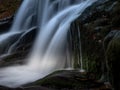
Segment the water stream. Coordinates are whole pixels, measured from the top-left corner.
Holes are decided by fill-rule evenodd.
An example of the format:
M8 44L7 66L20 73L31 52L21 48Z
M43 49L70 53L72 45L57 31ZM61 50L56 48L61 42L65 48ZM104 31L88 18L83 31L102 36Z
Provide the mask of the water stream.
M17 87L27 83L33 82L41 78L42 78L52 72L57 70L64 69L66 66L66 54L67 34L70 27L71 22L73 21L82 14L82 12L89 6L97 0L50 0L49 0L24 0L19 10L16 15L14 22L10 30L6 33L0 36L2 38L0 41L1 43L9 37L17 33L21 33L21 32L25 33L33 27L37 26L39 31L33 47L30 53L29 52L29 57L25 59L26 63L23 65L10 66L5 68L1 68L0 71L0 85L11 87ZM14 45L13 45L8 49L9 53L11 53L11 48L14 49ZM82 61L82 53L81 56L81 70L83 70ZM68 68L72 67L71 63L68 63ZM80 38L80 34L79 32L79 36ZM13 43L15 44L17 41Z

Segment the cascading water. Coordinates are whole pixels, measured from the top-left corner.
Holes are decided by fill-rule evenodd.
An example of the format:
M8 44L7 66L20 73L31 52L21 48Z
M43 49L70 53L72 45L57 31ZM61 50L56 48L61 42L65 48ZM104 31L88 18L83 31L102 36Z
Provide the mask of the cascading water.
M81 63L80 67L81 65L81 70L79 71L84 72L83 65L83 64L82 51L81 41L80 28L78 26L78 31L79 43L80 47L79 45L80 57L80 65Z
M5 36L2 35L3 39L1 42L5 40L4 38L7 38L15 32L19 33L23 31L24 32L25 32L36 25L39 29L39 32L36 40L32 50L29 55L29 57L25 60L27 61L24 65L20 65L8 67L0 69L0 85L2 85L10 87L17 87L21 85L35 81L43 77L56 70L63 69L64 69L66 61L66 54L67 34L69 28L72 21L76 19L79 15L80 16L83 11L89 6L97 0L94 0L48 0L24 0L20 9L16 17L12 27L11 29L8 33L4 34ZM14 46L12 46L8 49L14 48ZM70 67L73 65L67 65ZM11 34L9 35L7 37L7 34ZM17 41L14 43L15 44Z

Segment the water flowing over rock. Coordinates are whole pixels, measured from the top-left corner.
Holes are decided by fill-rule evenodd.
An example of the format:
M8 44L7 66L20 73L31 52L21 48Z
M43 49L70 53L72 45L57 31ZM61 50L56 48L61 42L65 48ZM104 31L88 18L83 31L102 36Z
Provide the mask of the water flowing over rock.
M18 12L15 17L13 24L9 32L5 33L0 36L1 40L0 41L2 43L10 37L11 37L17 34L22 34L15 42L11 44L6 53L7 54L9 54L17 50L16 47L18 48L20 47L19 43L21 42L25 44L27 40L30 33L32 28L37 26L37 36L35 40L35 41L32 38L35 36L30 36L32 37L30 41L34 41L35 42L32 48L32 49L29 53L27 58L23 60L25 61L23 65L17 65L6 67L0 69L0 85L11 87L17 87L28 83L33 82L45 76L54 71L66 68L71 68L72 66L70 63L67 67L66 64L66 58L67 34L70 27L71 22L73 21L81 15L84 10L95 2L98 0L95 0L68 0L53 0L55 1L47 0L24 0ZM10 41L14 41L14 39ZM25 37L26 39L22 38Z

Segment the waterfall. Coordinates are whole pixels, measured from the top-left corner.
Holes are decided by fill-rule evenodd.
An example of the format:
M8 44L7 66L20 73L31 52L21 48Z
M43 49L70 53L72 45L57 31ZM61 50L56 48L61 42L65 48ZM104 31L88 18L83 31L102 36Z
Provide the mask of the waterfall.
M81 41L80 28L78 25L78 31L79 43L80 47L79 45L80 57L80 65L81 63L80 67L81 65L80 72L84 72L83 65L83 64L82 51Z
M89 6L97 0L24 0L19 10L16 15L14 22L9 32L5 33L3 38L2 42L3 41L5 40L4 38L7 38L13 34L20 33L22 32L25 33L31 28L35 26L39 27L39 31L33 47L30 53L28 58L26 58L26 63L23 65L19 65L3 68L0 69L0 85L11 87L17 87L37 80L44 77L52 72L56 71L57 70L64 69L66 66L66 53L67 35L71 22L81 15L84 10ZM11 47L14 48L14 45ZM73 65L69 65L67 66L71 66Z

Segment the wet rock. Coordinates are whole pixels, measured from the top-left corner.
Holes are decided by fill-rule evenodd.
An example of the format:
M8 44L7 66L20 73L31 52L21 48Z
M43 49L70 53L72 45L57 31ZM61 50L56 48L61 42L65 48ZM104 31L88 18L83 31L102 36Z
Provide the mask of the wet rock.
M84 62L83 67L87 70L96 73L97 76L96 79L100 79L102 74L106 74L104 73L107 72L106 59L106 51L114 37L119 31L120 27L119 21L120 9L120 0L99 0L91 6L86 9L80 17L73 22L77 24L74 26L80 27L81 37L82 46L83 64ZM80 46L78 42L78 33L76 32L76 28L71 25L72 34L74 34L73 45L77 46L71 48L75 48L75 52L74 60L80 60L78 59L77 59L79 51L77 51L79 46ZM112 66L112 61L111 63L110 61L108 65ZM114 53L114 57L117 56L117 55L118 54ZM116 60L120 60L119 58L116 58ZM110 76L110 79L112 79L112 76ZM111 61L112 57L112 55L110 60ZM103 79L106 81L106 78ZM115 52L116 52L116 51L112 50ZM117 82L115 83L114 81L115 85ZM117 50L117 48L115 49ZM118 65L120 65L119 63ZM118 70L117 68L116 70ZM119 47L118 48L119 50ZM79 66L80 68L80 65Z
M34 27L30 29L22 34L18 40L9 48L11 48L10 52L24 51L29 50L31 49L37 35L37 27Z
M108 33L109 34L105 36L104 41L104 46L106 50L109 43L113 38L119 31L120 30L112 30L112 31Z
M77 70L64 70L60 71L57 71L52 73L45 77L44 78L32 83L16 88L11 88L0 86L0 90L112 90L111 86L108 84L104 84L106 83L95 80L94 76L95 77L96 76L92 73L82 72L82 73Z
M7 18L0 19L0 33L3 33L8 31L11 26L13 20L13 16L9 16L11 17L5 17Z
M18 38L19 40L19 36L20 37L22 33L8 33L6 34L7 33L0 35L0 54L3 54L8 52L8 50L13 43L17 41Z
M84 72L82 73L76 70L64 70L60 71L57 71L49 75L44 78L33 83L28 85L29 87L29 85L31 86L38 85L38 86L40 85L44 87L53 88L57 90L111 90L111 87L107 88L105 84L103 83L105 82L100 82L96 80L95 79L95 75L92 73L88 73Z
M0 60L0 67L2 67L14 65L18 64L22 64L26 61L24 59L26 58L29 53L29 52L31 49L33 45L33 43L36 37L37 32L37 28L35 27L30 29L26 32L24 32L17 34L13 35L7 39L0 43L3 45L0 45L1 51L2 55L1 53ZM5 52L3 54L2 50L7 52L5 53L7 54L4 54ZM4 46L3 44L4 42Z
M0 57L0 67L3 67L15 65L20 65L24 64L25 60L24 60L26 57L28 53L28 51L23 51L25 52L20 51L18 52L13 53L2 55Z
M27 87L23 87L15 88L11 88L0 86L0 90L55 90L53 89L49 89L45 87L39 86Z
M106 3L113 2L112 0L99 0L96 2L91 6L86 9L78 19L80 19L80 21L82 21L84 23L88 23L99 18L101 18L101 16L105 15L109 15L109 13L107 12L105 12L105 7L106 9L105 5Z
M107 71L104 70L106 61L104 55L105 57L103 46L103 42L105 42L105 47L107 51L106 51L108 63L110 68L109 67L109 72L113 75L109 78L114 80L113 84L116 89L117 90L119 90L119 86L120 75L118 71L120 64L119 59L120 61L119 52L120 54L119 43L120 41L117 39L119 35L118 34L116 39L115 37L116 35L116 31L112 33L108 34L110 31L117 30L120 28L119 23L120 8L120 4L119 0L97 0L99 1L90 7L88 7L82 15L82 16L78 18L75 22L77 22L74 27L71 27L74 32L73 36L75 36L75 39L73 39L75 45L79 47L79 44L77 44L78 38L76 35L76 31L77 25L80 26L81 35L82 43L83 61L84 65L83 67L87 70L95 73L95 75L88 74L84 74L81 78L81 74L75 71L65 72L61 72L54 75L51 75L30 85L32 86L37 85L41 85L46 87L67 90L71 89L72 90L81 90L81 88L84 90L90 90L88 89L97 90L112 90L110 89L106 89L106 87L103 82L99 82L96 80L100 79L101 75L102 74ZM8 56L1 57L1 66L6 66L14 64L21 64L24 62L22 61L29 51L34 41L36 31L35 29L28 32L24 33L14 45L15 49L14 47L11 51L16 53L11 53L11 55L6 55ZM78 54L74 53L76 54L75 59L75 61ZM79 48L73 47L77 50ZM80 67L80 66L81 65L77 66ZM104 40L105 37L105 41Z
M120 88L120 72L118 71L120 68L120 31L116 33L111 41L109 42L108 47L106 51L107 62L109 63L107 63L109 67L108 69L109 71L109 76L110 80L113 85L115 89L115 90L119 90Z

